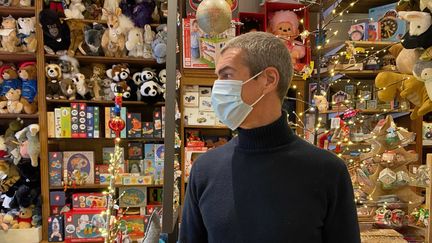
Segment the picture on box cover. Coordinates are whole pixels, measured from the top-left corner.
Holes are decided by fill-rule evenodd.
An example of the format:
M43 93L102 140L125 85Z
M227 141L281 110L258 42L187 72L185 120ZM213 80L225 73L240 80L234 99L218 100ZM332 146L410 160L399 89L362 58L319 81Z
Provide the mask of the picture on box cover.
M193 59L198 59L201 57L200 52L200 40L202 33L199 27L198 28L198 24L197 20L193 20L195 19L191 20L191 30L190 34L191 42L191 55Z
M141 161L133 160L129 160L128 163L128 172L131 173L141 173L142 169L141 168L141 164L140 166Z

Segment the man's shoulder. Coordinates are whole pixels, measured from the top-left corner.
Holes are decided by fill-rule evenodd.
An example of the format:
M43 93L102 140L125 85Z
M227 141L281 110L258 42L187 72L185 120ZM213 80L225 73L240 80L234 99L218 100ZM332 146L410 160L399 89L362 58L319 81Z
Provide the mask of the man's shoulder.
M195 161L194 165L201 167L215 166L215 162L217 164L221 164L224 162L229 162L232 154L233 154L235 147L237 143L237 138L233 138L226 144L216 148L210 150L203 154Z

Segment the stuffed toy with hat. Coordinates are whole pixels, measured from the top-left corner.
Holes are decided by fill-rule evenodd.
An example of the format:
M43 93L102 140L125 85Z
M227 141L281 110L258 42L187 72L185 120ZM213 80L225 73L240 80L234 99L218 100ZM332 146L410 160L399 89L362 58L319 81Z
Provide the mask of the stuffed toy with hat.
M7 92L11 89L21 89L22 85L22 83L18 76L16 69L13 65L4 65L0 67L0 74L1 78L3 81L1 88L2 86L2 88L0 92L0 96L5 96Z
M44 9L39 13L39 17L40 23L42 27L44 38L44 47L45 51L49 54L54 54L61 55L65 54L69 48L70 44L70 32L69 28L67 24L63 22L61 22L57 12L53 10L49 9Z
M23 62L19 67L18 74L22 82L22 88L21 101L24 106L24 112L27 114L34 114L37 110L37 100L35 99L37 96L37 71L35 62Z
M291 55L292 62L295 69L298 69L295 64L299 63L299 60L303 58L306 54L306 50L302 42L296 40L300 34L299 27L299 21L297 16L294 12L287 10L276 11L270 18L270 22L269 29L271 33L283 40Z

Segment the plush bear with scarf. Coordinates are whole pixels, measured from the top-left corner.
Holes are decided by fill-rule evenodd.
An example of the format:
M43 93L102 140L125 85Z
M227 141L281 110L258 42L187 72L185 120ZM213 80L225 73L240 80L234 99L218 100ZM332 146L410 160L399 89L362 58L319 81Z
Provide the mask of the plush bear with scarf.
M16 69L14 66L6 64L0 67L0 75L3 82L1 87L0 96L5 96L7 92L11 89L21 89L22 87L22 83L18 76Z
M18 74L22 82L22 93L21 95L22 99L21 101L24 105L24 112L27 114L34 114L37 110L37 100L35 99L37 96L37 71L35 62L23 62L19 67Z
M42 26L44 37L44 47L45 51L49 54L54 54L61 55L65 54L69 48L70 44L70 31L68 26L65 22L61 22L57 12L50 9L45 9L40 12L39 17L40 23Z
M270 17L270 21L269 29L272 34L279 37L283 40L291 55L292 64L297 71L301 71L304 67L299 62L306 54L306 50L302 42L296 40L300 34L299 27L299 21L297 16L294 12L287 10L281 10L276 12Z
M37 46L37 41L35 33L35 28L36 21L35 17L30 17L32 18L18 18L17 22L18 24L18 33L17 35L20 41L21 50L31 52L35 53Z

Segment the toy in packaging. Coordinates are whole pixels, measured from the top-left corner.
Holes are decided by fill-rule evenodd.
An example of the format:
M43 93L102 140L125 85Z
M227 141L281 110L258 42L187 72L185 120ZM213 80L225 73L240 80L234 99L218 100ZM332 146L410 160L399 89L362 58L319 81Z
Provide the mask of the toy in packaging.
M381 39L384 41L394 41L396 42L401 40L404 35L406 31L406 22L398 18L398 15L396 9L397 3L393 3L391 4L385 5L369 9L369 18L379 23L381 32Z
M199 100L199 110L202 111L212 112L213 111L211 103L211 97L200 97Z
M153 114L154 126L154 131L153 136L156 138L162 138L162 118L161 109L160 107L156 107L154 110Z
M155 145L153 144L145 144L144 146L145 158L148 159L153 159L155 156Z
M127 235L131 236L132 237L143 237L145 232L145 218L144 216L136 215L132 215L130 216L123 216L121 220L124 224L127 231Z
M94 107L90 106L89 105L86 109L86 120L87 122L86 127L87 135L85 135L89 138L93 138L94 132Z
M380 24L377 22L369 22L368 25L368 41L380 41L381 39L381 31Z
M100 214L102 210L93 209L91 210L73 210L65 213L65 243L80 242L103 242L104 238L102 235L102 229L104 229L106 224L105 220Z
M157 160L159 161L155 161L155 168L154 179L154 183L157 185L162 185L164 180L163 181L164 171L164 161L163 161Z
M57 215L52 215L54 216L49 216L48 221L48 242L60 242L64 240L64 221L63 216Z
M96 209L94 208L102 209L107 207L107 197L105 196L101 193L74 193L72 196L72 202L73 208L80 209L90 209L88 208Z
M165 147L164 144L156 144L154 145L155 153L155 160L158 161L164 161L164 151Z
M62 174L63 156L62 152L49 152L49 171L50 185L53 186L61 186L62 182Z
M197 92L184 92L183 97L183 106L186 107L198 107L199 105L199 93Z
M127 126L127 137L130 138L140 138L142 133L142 127L141 118L141 114L139 113L127 113L127 118L126 122Z
M153 179L151 176L132 175L125 175L122 177L122 181L123 185L152 185Z
M102 165L98 164L96 165L95 166L95 184L107 184L106 180L101 181L101 174L109 174L109 165L103 164Z
M74 138L79 138L79 107L78 109L79 104L77 103L71 103L71 137Z
M145 176L149 176L153 178L153 181L156 173L156 166L154 158L146 158L143 163L144 167L144 174Z
M161 188L150 188L148 197L149 204L154 205L160 205L162 204L163 196L163 189Z
M128 159L133 160L139 160L143 158L143 148L142 143L136 142L131 142L129 143L128 144Z
M79 138L86 138L87 136L87 119L86 121L87 112L86 103L79 103L79 111L78 115L79 121Z
M128 169L128 173L139 174L141 174L143 172L141 160L129 160L127 161Z
M64 206L66 204L65 193L64 191L51 191L50 194L50 205L53 206Z
M356 24L351 26L349 31L348 32L351 41L359 41L368 40L368 29L367 31L368 24L366 23L359 23L361 24Z
M154 136L153 137L154 131L154 123L152 122L143 122L142 129L142 137L145 138L153 138Z
M103 164L109 164L110 162L111 154L114 154L114 147L104 147L103 150ZM120 147L122 155L121 157L120 166L120 173L123 173L124 171L124 166L125 162L124 157L124 148L122 147Z
M67 172L67 180L73 185L94 184L94 153L91 151L68 151L63 153L64 168Z
M119 190L119 194L123 195L120 199L119 207L142 207L146 206L147 202L147 188L145 187L120 187Z

